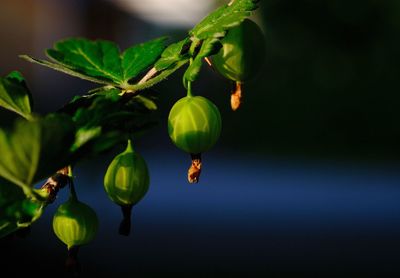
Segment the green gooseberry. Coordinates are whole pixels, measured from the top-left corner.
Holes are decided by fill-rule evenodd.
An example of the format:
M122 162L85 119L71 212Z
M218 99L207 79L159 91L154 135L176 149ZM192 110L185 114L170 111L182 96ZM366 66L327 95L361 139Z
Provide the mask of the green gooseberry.
M86 244L93 240L97 232L98 226L98 219L94 210L87 205L79 201L75 197L71 197L68 201L58 207L53 218L53 229L57 237L68 246L68 249Z
M215 145L220 135L222 126L220 113L217 107L209 100L200 96L192 96L189 87L188 95L176 102L169 113L168 122L168 132L171 139L176 146L186 152L190 153L192 158L192 164L188 171L188 179L189 183L197 183L199 180L202 165L201 158L201 153L206 151Z
M234 81L243 82L250 79L256 75L260 69L265 58L265 43L263 33L257 24L249 19L245 19L241 24L229 30L226 36L221 41L222 47L218 53L212 57L213 64L219 73L220 73L225 77Z
M140 201L148 191L150 181L148 168L146 163L142 156L133 150L131 142L129 139L126 150L115 157L107 169L104 179L104 188L109 198L115 203L122 206L130 206L134 205Z
M262 32L256 23L246 18L240 25L229 30L226 36L221 41L222 47L218 53L213 56L213 64L217 71L230 80L234 81L235 85L231 95L231 104L232 110L236 111L240 107L242 100L242 83L254 77L259 71L265 59L265 44Z
M193 96L189 95L182 98L174 104L169 114L168 121L168 132L171 139L177 147L186 152L193 154L199 154L208 150L215 145L220 135L222 126L220 113L217 107L209 100L201 96Z

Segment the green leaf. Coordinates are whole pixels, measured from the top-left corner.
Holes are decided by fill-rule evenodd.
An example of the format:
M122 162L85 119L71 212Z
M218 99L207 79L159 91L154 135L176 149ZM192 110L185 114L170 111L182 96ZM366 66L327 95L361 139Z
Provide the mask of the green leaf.
M118 46L113 42L101 40L93 41L80 38L73 38L56 42L53 49L47 50L47 55L52 59L67 67L85 74L89 76L97 77L102 79L109 80L117 84L121 84L123 80L119 50Z
M188 81L192 82L196 80L200 72L203 61L204 58L211 55L215 54L220 50L221 46L219 39L211 37L205 40L204 40L198 53L189 66L186 71L183 78L184 78L184 84L186 88L186 86Z
M116 89L107 90L101 91L91 95L79 97L74 99L71 103L71 105L74 105L76 109L72 110L73 114L73 119L76 123L78 128L87 127L85 128L98 126L104 123L104 118L109 116L111 112L117 111L121 111L122 107L118 102L121 98L120 94L121 90Z
M81 38L72 38L60 41L55 44L53 49L48 49L46 53L53 62L33 58L27 55L21 55L20 57L30 62L36 63L73 76L93 82L123 88L129 85L129 80L136 77L151 66L158 59L165 48L166 37L162 37L128 48L121 54L117 45L113 42L102 40L93 41Z
M85 144L89 142L95 138L100 136L101 134L101 130L102 130L100 126L95 126L97 127L87 128L81 128L77 131L75 140L74 144L71 149L73 151L75 151L80 148Z
M99 151L103 152L112 147L117 143L124 141L132 134L143 131L154 126L150 111L158 108L155 103L150 97L138 96L133 96L128 94L122 95L119 89L104 89L91 94L74 98L69 104L62 108L61 112L68 113L74 120L77 130L74 144L71 149L74 153L74 157L78 159L96 155Z
M157 110L157 105L152 99L145 97L141 95L137 95L139 96L134 97L135 101L136 101L142 104L146 109L154 111L155 110Z
M161 71L167 68L181 60L187 58L187 55L182 55L182 50L183 50L185 46L187 46L190 41L189 37L184 39L178 42L170 45L165 49L161 55L161 58L155 63L154 67L155 67L157 71Z
M165 48L166 37L161 37L129 48L124 51L121 57L122 61L123 77L123 81L127 83L131 79L135 77L151 66L154 62L158 59Z
M225 5L219 8L210 14L206 17L199 23L189 32L190 36L201 40L206 39L212 37L222 37L225 35L225 31L240 24L245 18L251 15L251 11L255 10L258 7L256 3L260 0L236 0L230 5Z
M19 229L20 228L29 226L34 221L40 217L42 213L45 203L43 202L35 201L28 198L19 187L1 178L0 179L0 238L1 238Z
M13 130L6 130L0 129L0 147L1 151L0 162L0 176L9 181L21 187L25 193L31 192L34 183L52 174L69 163L70 155L69 149L74 140L75 128L69 116L52 114L44 118L35 120L28 122L24 120L17 120Z
M119 95L120 91L116 89L111 89L113 90L102 91L95 94L74 99L71 104L77 108L73 113L73 119L78 127L74 144L71 149L72 151L76 151L83 146L93 140L97 140L97 138L102 136L103 127L107 122L107 117L110 117L115 111L120 112L120 108L115 108L116 103L119 101L120 97Z
M127 115L120 96L121 91L117 89L110 89L97 92L93 94L74 98L71 102L61 110L70 114L75 122L77 129L75 141L71 149L78 158L95 155L106 150L106 147L111 147L117 142L124 139L121 130L125 122L134 120L131 114Z
M6 109L14 112L18 114L27 119L31 118L32 97L27 87L24 79L19 72L14 71L4 78L0 78L0 106Z
M115 84L111 81L104 80L86 75L77 71L71 69L64 65L50 62L45 60L34 58L28 55L20 55L19 57L29 62L41 65L52 69L81 79L100 84L111 86L115 86L117 84Z
M0 208L3 208L9 204L19 200L21 200L25 198L25 196L22 190L17 186L16 186L10 182L0 177Z

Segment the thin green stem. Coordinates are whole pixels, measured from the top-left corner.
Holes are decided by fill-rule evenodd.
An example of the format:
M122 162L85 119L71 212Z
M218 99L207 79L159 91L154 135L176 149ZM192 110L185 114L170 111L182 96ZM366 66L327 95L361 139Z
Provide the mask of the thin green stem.
M192 97L193 96L192 91L192 82L188 80L187 85L187 95L188 97ZM193 60L192 56L189 60L189 61L190 66L193 62Z
M72 166L70 165L68 165L67 169L68 167L68 176L72 179L73 178L72 171Z
M183 60L178 62L172 67L165 70L164 70L154 77L153 77L145 82L140 84L135 84L127 86L123 88L124 90L129 91L126 93L130 93L139 94L136 92L150 87L151 87L160 82L166 78L177 70L184 65L189 61L189 59L185 59Z
M127 147L125 151L129 152L133 152L134 150L132 143L132 141L133 140L129 139L128 138Z
M187 95L188 97L192 97L193 96L192 91L192 85L191 87L192 82L190 81L188 81L187 88Z
M198 45L200 44L201 40L200 40L196 38L192 38L192 44L190 45L189 52L190 57L193 57L194 55L195 50Z
M74 184L74 179L72 171L72 167L70 166L68 166L68 174L70 178L70 184L69 182L70 188L70 199L75 200L73 201L78 201L77 195Z

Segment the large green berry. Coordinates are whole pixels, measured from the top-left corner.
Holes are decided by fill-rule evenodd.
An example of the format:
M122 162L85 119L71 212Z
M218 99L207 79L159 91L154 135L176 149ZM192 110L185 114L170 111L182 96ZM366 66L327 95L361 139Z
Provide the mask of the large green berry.
M240 25L229 30L226 36L221 40L222 48L217 54L213 56L213 64L218 71L224 76L229 79L242 82L247 80L256 75L260 68L265 58L265 44L262 32L256 23L246 18Z
M123 206L133 205L141 200L148 190L150 181L148 168L144 159L136 152L133 149L129 140L128 145L125 151L116 156L111 163L108 168L104 178L104 187L110 199L117 204Z
M211 148L217 141L221 132L221 117L218 108L209 100L200 96L187 96L177 101L172 108L169 114L168 121L168 128L169 136L177 147L189 153L196 154L204 152Z
M53 218L53 229L58 238L67 245L69 249L74 246L78 246L86 244L93 240L97 232L98 226L98 219L94 210L87 205L79 201L74 198L70 198L67 202L59 206Z

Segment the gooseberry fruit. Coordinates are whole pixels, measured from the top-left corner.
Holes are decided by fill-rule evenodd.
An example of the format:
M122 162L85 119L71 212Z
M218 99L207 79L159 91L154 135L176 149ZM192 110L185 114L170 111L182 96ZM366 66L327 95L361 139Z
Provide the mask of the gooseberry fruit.
M106 172L104 179L104 188L109 198L115 203L121 206L124 218L120 226L119 234L126 235L130 234L130 224L131 208L141 200L148 191L150 181L148 168L146 163L142 156L133 150L131 141L129 140L125 151L117 155L110 164Z
M264 37L262 32L258 25L249 19L245 19L240 25L229 30L225 37L221 41L222 47L218 53L212 57L213 64L217 71L227 78L235 82L235 88L231 97L231 105L233 110L236 110L240 106L242 94L242 83L250 79L256 75L260 69L265 58L265 46Z
M61 241L67 245L69 250L70 249L75 246L80 246L88 243L93 240L97 232L98 226L98 219L94 210L87 205L79 201L75 197L71 197L68 201L58 207L53 218L53 229L56 235Z
M192 156L192 165L188 173L188 182L193 183L198 182L201 169L201 158L200 154L210 149L217 141L220 135L222 126L220 113L217 107L209 100L200 96L193 96L189 95L175 102L170 112L168 119L168 132L171 139L176 146L182 150L191 154Z

